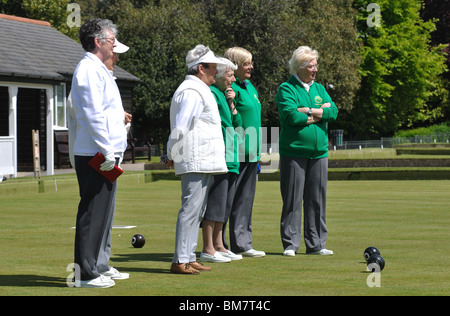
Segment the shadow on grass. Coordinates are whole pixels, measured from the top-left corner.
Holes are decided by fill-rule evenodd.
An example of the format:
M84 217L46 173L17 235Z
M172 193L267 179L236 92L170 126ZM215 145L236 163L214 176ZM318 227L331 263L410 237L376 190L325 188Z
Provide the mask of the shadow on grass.
M144 261L153 261L168 262L172 262L173 257L173 253L134 253L130 254L115 254L111 257L111 261L118 262L123 262Z
M0 275L0 287L7 286L30 287L67 287L66 280L65 278L53 277L33 275Z
M115 254L110 260L115 263L126 262L167 262L168 264L167 269L151 268L152 267L146 268L134 268L124 267L123 270L129 272L159 273L170 273L170 265L172 261L173 257L173 253L133 253L131 254ZM121 268L114 266L120 271Z

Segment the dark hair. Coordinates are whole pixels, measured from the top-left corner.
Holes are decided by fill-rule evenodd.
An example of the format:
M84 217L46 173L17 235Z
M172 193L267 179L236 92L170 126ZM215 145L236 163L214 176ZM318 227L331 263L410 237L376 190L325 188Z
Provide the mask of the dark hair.
M209 69L209 64L207 63L201 63L197 65L192 67L189 69L188 70L188 75L197 75L199 72L199 65L202 65L205 69Z
M79 31L79 35L80 41L84 50L88 52L92 52L95 48L95 44L94 39L99 38L102 42L106 35L106 31L111 31L116 37L117 31L117 27L110 20L104 19L96 18L88 21L84 23L81 27Z

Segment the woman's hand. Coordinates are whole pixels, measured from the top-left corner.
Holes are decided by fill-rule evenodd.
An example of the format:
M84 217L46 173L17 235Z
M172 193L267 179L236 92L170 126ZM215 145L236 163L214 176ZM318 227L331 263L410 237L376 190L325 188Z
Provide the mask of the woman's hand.
M308 115L308 119L306 124L309 125L310 125L316 122L313 115L309 116Z
M225 95L229 108L233 115L235 115L238 113L236 109L233 101L234 101L236 95L233 89L231 88L227 88L225 91Z
M233 89L231 88L227 88L225 91L225 96L227 100L234 100L236 95Z
M308 115L308 119L307 124L308 125L319 122L320 121L322 117L323 111L322 107L329 107L331 104L328 106L324 106L327 104L325 104L319 109L312 109L312 113L313 114L309 115L309 108L304 107L300 108L298 108L298 112Z

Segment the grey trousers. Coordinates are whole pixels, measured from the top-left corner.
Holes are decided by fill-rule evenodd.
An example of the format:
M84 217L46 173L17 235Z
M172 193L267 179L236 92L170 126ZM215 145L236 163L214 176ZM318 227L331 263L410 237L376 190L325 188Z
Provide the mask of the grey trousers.
M101 175L91 167L87 162L93 157L75 156L76 171L79 185L80 202L78 208L76 223L75 244L75 263L79 265L80 269L80 276L81 280L89 280L99 277L101 273L106 272L109 268L108 263L110 255L110 238L112 224L114 216L117 186L116 182L112 183Z
M257 163L241 162L240 169L236 184L236 189L233 204L229 218L230 251L237 253L247 251L253 248L252 243L252 212L257 180ZM224 245L229 246L224 243Z
M197 246L199 229L207 206L207 197L210 186L212 182L212 174L189 173L181 176L181 189L182 193L181 200L182 205L177 217L175 244L175 251L173 259L173 263L187 263L196 261L196 256L195 251Z
M304 239L306 247L306 253L317 251L325 248L325 244L327 239L326 216L327 170L328 172L328 158L314 159L308 159L280 156L280 186L283 203L280 226L282 244L285 250L293 250L297 252L300 246L301 236L302 212L302 206L304 211Z
M109 271L110 269L109 262L111 255L111 231L112 229L115 212L115 210L113 210L108 220L107 224L105 228L105 232L102 241L99 254L97 261L97 270L99 273L103 273ZM115 201L115 197L114 195L114 199Z

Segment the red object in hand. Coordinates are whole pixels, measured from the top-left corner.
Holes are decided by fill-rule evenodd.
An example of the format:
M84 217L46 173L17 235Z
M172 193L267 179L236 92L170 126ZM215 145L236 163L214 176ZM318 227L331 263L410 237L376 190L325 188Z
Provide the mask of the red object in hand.
M89 165L95 169L95 170L101 174L112 183L123 173L123 170L118 167L115 165L113 169L109 171L101 171L100 169L100 165L105 161L105 157L99 152L89 161Z

